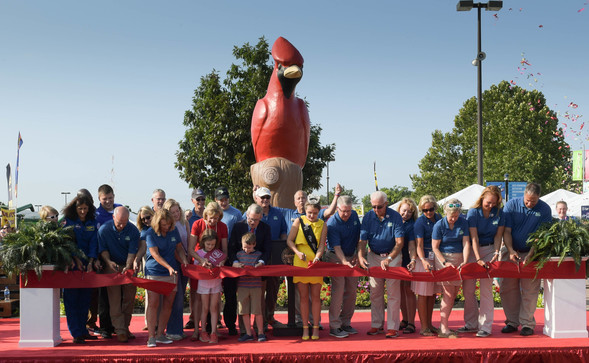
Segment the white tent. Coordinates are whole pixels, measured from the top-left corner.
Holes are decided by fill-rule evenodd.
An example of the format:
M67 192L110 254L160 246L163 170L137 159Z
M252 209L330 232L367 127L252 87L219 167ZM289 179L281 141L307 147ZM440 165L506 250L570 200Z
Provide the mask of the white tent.
M455 198L461 201L463 210L468 210L475 202L479 198L482 191L485 187L477 184L473 184L457 192L438 201L438 205L442 206L449 200Z
M562 189L559 189L552 192L541 197L540 199L547 203L551 208L553 217L557 215L556 208L556 203L560 201L565 201L569 208L568 215L574 215L571 211L571 203L577 198L581 196L579 194ZM581 216L580 215L580 206L578 209L579 211L577 217Z

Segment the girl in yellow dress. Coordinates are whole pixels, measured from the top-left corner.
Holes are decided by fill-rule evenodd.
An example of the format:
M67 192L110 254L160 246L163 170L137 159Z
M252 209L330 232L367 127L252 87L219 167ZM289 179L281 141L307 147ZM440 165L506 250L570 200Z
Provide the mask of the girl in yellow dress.
M292 249L295 254L293 262L293 266L303 267L307 268L309 260L315 263L320 260L324 252L327 233L327 227L322 219L318 219L320 208L320 204L307 202L305 206L305 211L306 215L295 220L288 236L287 241L287 245ZM300 277L294 276L293 281L297 287L300 297L300 310L303 323L303 340L309 340L308 324L309 318L309 286L311 291L313 321L318 322L320 317L321 309L320 293L323 280L322 276L314 277ZM311 339L315 340L319 339L319 326L313 326L313 331ZM311 228L309 232L305 233L302 224L306 227Z

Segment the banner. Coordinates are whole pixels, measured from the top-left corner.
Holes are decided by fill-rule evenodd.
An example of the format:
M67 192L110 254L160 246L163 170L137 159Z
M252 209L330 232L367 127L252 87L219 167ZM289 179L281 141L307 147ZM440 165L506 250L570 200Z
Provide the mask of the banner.
M506 184L505 181L487 181L486 184L486 186L496 186L500 189L502 197L502 198L504 201L506 200L505 189Z
M19 157L20 149L23 143L23 140L21 136L20 132L19 132L17 144L17 157L15 175L14 198L17 199L18 191L18 184L19 164Z
M583 180L584 173L583 170L584 163L583 156L583 150L575 150L574 152L573 150L572 167L572 180L575 181L579 181Z
M11 168L10 164L7 164L6 169L7 186L8 194L8 206L11 207L12 207L12 183L11 172Z
M1 226L3 227L7 225L8 225L12 228L15 228L16 211L15 209L4 208L0 208L1 214Z

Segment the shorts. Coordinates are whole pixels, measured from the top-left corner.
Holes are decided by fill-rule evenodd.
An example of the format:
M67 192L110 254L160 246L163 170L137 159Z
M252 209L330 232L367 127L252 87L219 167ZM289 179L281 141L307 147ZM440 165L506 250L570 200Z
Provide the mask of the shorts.
M241 315L261 315L261 304L262 288L254 288L238 287L237 293L238 301L238 314Z
M197 293L203 295L219 293L223 292L222 291L222 280L220 279L213 279L209 280L199 280L197 289Z
M148 275L144 277L149 280L159 281L164 282L172 283L175 285L174 288L171 292L176 292L177 290L177 275L169 276Z

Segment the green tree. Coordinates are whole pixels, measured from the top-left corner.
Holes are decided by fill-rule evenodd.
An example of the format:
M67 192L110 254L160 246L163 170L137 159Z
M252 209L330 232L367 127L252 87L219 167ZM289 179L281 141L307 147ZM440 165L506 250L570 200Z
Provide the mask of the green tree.
M380 188L379 190L384 192L387 196L388 204L393 204L400 200L404 197L411 197L412 193L407 187L401 186L396 186L396 185L390 188ZM362 199L362 203L364 206L365 213L373 208L372 207L370 199L370 195L365 195Z
M358 199L356 195L354 194L353 189L346 189L343 185L341 186L342 190L339 196L343 195L347 195L352 199L352 203L357 203ZM321 196L320 194L320 204L323 205L329 205L332 201L334 197L334 193L332 189L329 192L329 200L327 200L326 196L322 194Z
M184 138L178 142L179 148L176 153L177 161L174 166L179 170L180 177L192 187L201 186L210 196L218 185L225 185L230 191L232 204L244 210L252 201L250 167L255 161L251 140L250 128L252 114L257 100L264 97L273 68L269 46L263 36L254 47L247 43L240 47L234 46L233 53L239 64L232 64L223 81L216 70L200 78L200 84L194 92L192 108L185 112L183 124L186 128ZM333 159L335 144L322 146L320 142L321 126L312 125L308 157L303 173L303 190L315 190L321 187L321 173L327 162Z
M511 180L541 183L544 194L560 188L572 187L571 175L567 172L570 162L570 150L559 127L556 113L547 106L545 96L538 90L529 91L503 81L497 85L491 86L483 95L483 174L486 181L503 180L505 172L509 174ZM432 194L437 197L441 198L477 182L477 99L473 97L466 101L454 120L455 125L451 132L446 133L436 130L432 133L432 145L424 157L419 163L420 174L411 176L415 195Z

